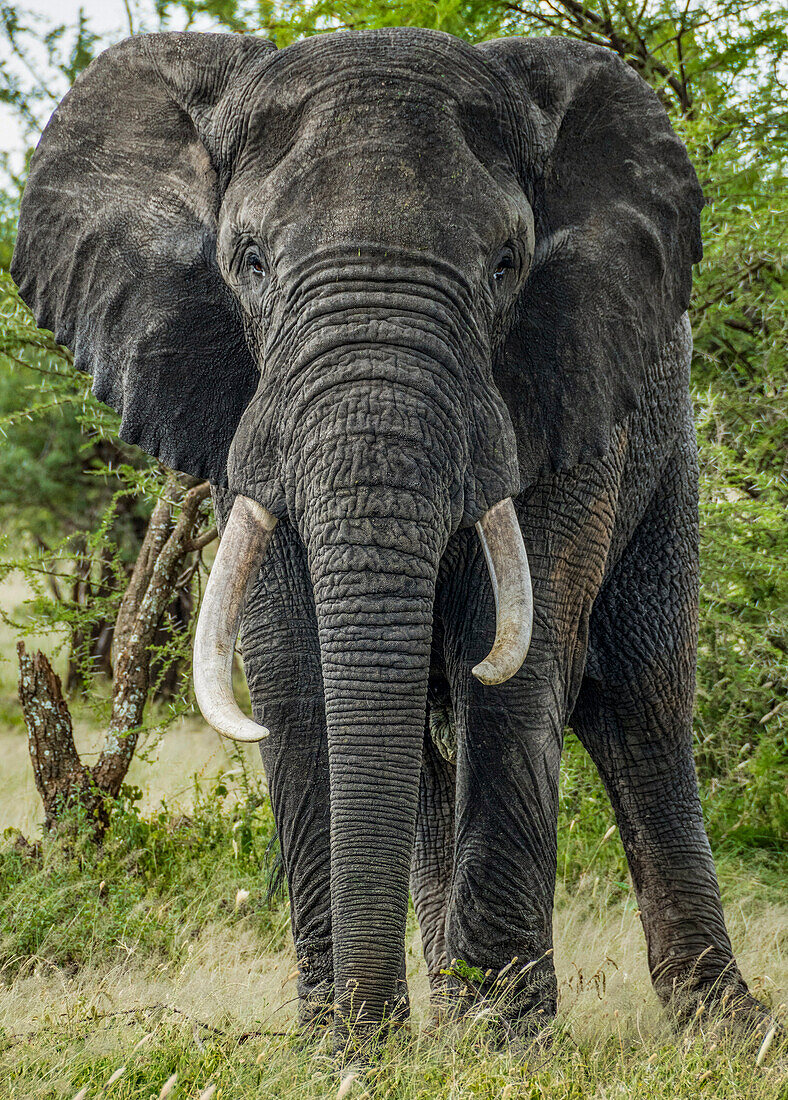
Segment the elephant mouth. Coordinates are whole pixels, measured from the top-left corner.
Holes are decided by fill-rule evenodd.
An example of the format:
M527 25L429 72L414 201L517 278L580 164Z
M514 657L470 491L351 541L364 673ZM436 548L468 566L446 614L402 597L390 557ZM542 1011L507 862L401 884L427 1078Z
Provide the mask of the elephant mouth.
M243 714L234 697L232 682L233 656L247 594L254 583L277 524L277 518L250 497L236 496L204 594L195 635L193 672L196 699L206 721L221 734L240 742L257 742L269 736L268 730ZM494 593L496 612L496 635L489 655L472 669L473 675L484 685L502 684L516 674L526 657L532 633L533 603L529 564L512 498L508 497L488 509L476 524Z

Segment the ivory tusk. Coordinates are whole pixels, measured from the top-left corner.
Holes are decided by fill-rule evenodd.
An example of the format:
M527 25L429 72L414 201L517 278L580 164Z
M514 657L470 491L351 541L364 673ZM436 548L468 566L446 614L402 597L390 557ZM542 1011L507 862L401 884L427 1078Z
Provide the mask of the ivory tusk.
M247 594L257 575L277 522L276 517L250 498L238 495L233 504L206 587L195 633L193 660L193 676L196 699L205 720L221 734L240 742L257 742L269 736L268 730L243 714L234 697L232 682L233 656Z
M492 649L487 657L472 669L473 675L484 685L501 684L513 676L523 664L530 644L533 621L533 600L530 570L519 524L511 497L506 498L490 508L476 525L484 553L494 593L496 608L496 635Z

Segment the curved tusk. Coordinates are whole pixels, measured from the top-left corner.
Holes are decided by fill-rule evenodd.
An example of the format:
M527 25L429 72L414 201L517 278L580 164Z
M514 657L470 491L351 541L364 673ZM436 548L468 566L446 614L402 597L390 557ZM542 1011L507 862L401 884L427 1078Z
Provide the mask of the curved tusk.
M484 553L495 597L496 611L496 637L490 655L472 669L473 675L484 685L500 684L512 677L520 668L527 654L531 638L533 619L533 601L530 571L526 552L512 499L506 498L490 508L476 525Z
M237 496L233 504L206 587L195 633L193 657L193 676L196 699L205 720L220 733L237 741L256 742L269 736L269 731L243 714L234 697L232 683L233 656L247 593L255 579L278 520L263 507L247 497Z

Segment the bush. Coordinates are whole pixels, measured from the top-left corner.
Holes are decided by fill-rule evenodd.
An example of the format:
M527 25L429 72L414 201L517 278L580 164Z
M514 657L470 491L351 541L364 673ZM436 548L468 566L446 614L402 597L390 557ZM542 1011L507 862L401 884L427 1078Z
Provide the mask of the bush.
M238 801L232 797L227 780L219 780L208 793L197 790L191 816L173 815L165 805L148 818L139 813L140 791L128 787L113 808L102 846L96 847L78 814L33 848L16 833L8 830L0 854L0 969L8 978L39 960L73 971L91 963L117 963L133 953L147 960L178 961L208 926L243 923L277 948L283 942L288 912L266 886L276 877L273 821L268 798L244 776Z

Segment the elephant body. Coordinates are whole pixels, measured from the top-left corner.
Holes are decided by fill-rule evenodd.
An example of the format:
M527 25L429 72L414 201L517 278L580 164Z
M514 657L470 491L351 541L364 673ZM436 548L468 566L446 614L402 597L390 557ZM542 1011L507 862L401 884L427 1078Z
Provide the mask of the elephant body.
M240 637L256 722L270 730L261 747L288 880L303 1021L334 1011L339 1044L405 1013L404 936L410 883L435 998L457 1001L446 973L453 958L482 970L474 997L497 996L499 974L507 974L506 1016L519 1031L538 1030L556 1011L551 919L555 879L558 775L564 726L570 723L597 764L613 805L637 892L656 992L686 1018L705 1000L759 1015L732 957L698 797L691 740L698 596L697 470L688 386L691 267L701 257L698 180L655 95L610 52L563 39L505 39L474 48L437 32L397 29L318 36L281 51L251 37L173 34L132 38L97 58L53 116L32 163L13 268L24 298L94 377L94 391L122 412L122 435L179 469L211 480L220 528L232 523L239 499L268 519L259 554L221 567L250 580ZM530 651L498 677L479 674L490 636L511 648L498 580L515 560L476 538L499 505L516 514L529 559L534 611Z
M456 532L443 554L437 581L426 722L410 883L436 1008L453 1000L445 972L456 958L491 975L481 993L494 993L498 972L508 973L508 1011L530 1031L556 1013L557 990L552 950L552 902L555 885L559 769L565 725L571 725L596 763L609 794L632 872L649 947L649 965L659 997L686 1018L712 989L741 998L747 990L733 960L700 807L691 748L698 591L697 461L688 380L692 343L686 316L652 370L640 405L620 428L609 454L567 472L544 475L515 501L526 540L537 609L529 657L520 675L495 689L478 684L469 671L484 655L496 614L482 552L471 529ZM317 622L306 554L295 532L281 523L248 603L242 630L244 664L256 718L273 732L260 744L288 878L303 1022L325 1015L334 995L331 902L330 770ZM219 517L226 518L232 495L220 490L215 495ZM528 960L518 984L512 980L511 960ZM395 999L407 997L400 983Z

